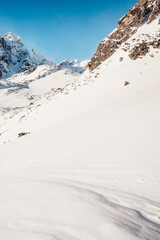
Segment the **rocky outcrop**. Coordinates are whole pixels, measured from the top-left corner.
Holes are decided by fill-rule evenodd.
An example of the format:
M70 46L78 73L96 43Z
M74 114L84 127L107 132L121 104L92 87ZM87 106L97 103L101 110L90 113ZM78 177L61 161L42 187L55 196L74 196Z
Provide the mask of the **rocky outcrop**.
M124 84L124 86L126 86L130 84L128 81L125 81Z
M149 51L150 47L153 47L155 49L160 49L160 39L157 39L153 41L144 41L141 43L137 45L133 48L129 54L129 57L133 60L137 60L135 59L140 58L146 55ZM159 37L158 35L157 37Z
M4 36L0 38L0 78L7 78L17 73L22 72L42 64L53 64L53 63L47 60L42 56L34 50L30 52L27 50L19 37L11 33L9 33Z
M88 64L86 65L85 69L89 68L90 71L92 71L104 61L114 54L119 47L133 35L142 24L146 23L150 23L157 18L157 17L160 13L160 0L139 0L132 9L130 9L128 13L122 18L118 21L118 26L114 32L112 33L105 39L100 43L95 54ZM143 49L143 46L139 46L141 50L140 51Z
M129 57L133 60L135 60L139 57L145 56L148 52L149 50L149 45L148 47L147 43L144 42L139 45L134 47L132 51L129 55Z
M156 19L160 12L160 0L157 0L153 8L153 10L150 15L148 21L148 23L150 23L154 20Z

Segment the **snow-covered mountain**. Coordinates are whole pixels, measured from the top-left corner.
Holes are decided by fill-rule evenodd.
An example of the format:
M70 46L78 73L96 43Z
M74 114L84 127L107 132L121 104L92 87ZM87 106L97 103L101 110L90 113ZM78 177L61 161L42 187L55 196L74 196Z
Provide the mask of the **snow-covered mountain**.
M118 40L110 39L110 43L119 42L119 35L124 34L125 40L113 48L109 48L108 37L101 43L98 51L82 75L70 70L54 66L42 65L1 81L0 98L0 151L0 235L3 240L54 240L107 240L160 240L160 149L159 145L160 141L160 82L159 78L160 52L159 44L160 32L160 18L159 1L140 0L120 22L124 23L114 31Z
M54 65L54 63L45 59L44 57L34 50L30 52L27 50L19 37L11 33L8 33L0 38L0 78L7 78L19 72L22 72L27 70L33 67L35 67L43 64Z
M10 111L15 108L19 107L23 108L30 105L44 97L45 95L50 93L52 95L63 90L67 85L73 83L81 75L68 69L60 69L56 66L46 65L45 64L34 67L24 72L19 73L7 79L2 79L0 83L0 99L1 97L0 106L0 112Z
M32 68L40 65L44 65L55 66L56 64L46 59L39 53L35 50L33 50L30 52L26 49L20 38L12 33L8 33L0 38L0 79L6 79L18 73L23 72ZM66 68L79 73L82 73L84 67L88 62L87 60L83 61L74 60L69 62L70 61L65 60L56 66L60 69L65 68Z
M80 61L76 59L75 60L69 61L65 60L58 64L58 66L60 69L63 68L67 68L76 72L81 73L83 72L84 67L88 64L89 60Z

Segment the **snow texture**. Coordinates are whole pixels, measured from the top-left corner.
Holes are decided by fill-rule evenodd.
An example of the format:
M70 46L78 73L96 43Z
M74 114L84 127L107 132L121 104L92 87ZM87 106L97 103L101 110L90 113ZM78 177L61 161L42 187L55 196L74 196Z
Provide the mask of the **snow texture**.
M118 51L92 72L86 71L82 75L67 69L56 70L56 66L41 65L32 72L18 74L6 81L2 81L0 93L1 104L0 129L1 133L0 144L0 235L3 240L113 240L160 240L160 176L159 172L160 166L160 113L159 109L160 95L159 64L160 50L150 47L149 52L145 56L134 61L129 58L128 54L137 41L147 40L149 35L153 39L160 30L157 20L148 25L144 24L131 39L127 41L127 45L123 44ZM22 137L18 137L20 133L27 133ZM124 86L126 80L129 84Z

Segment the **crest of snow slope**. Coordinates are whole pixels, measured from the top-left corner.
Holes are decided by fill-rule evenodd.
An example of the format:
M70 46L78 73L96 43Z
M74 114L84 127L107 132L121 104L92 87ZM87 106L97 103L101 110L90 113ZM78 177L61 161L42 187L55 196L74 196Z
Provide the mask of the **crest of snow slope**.
M91 73L86 72L72 84L67 85L62 93L56 94L48 93L39 100L5 122L5 115L2 116L1 134L1 142L13 140L9 143L1 145L0 175L0 211L1 215L0 222L0 235L3 240L30 240L35 239L50 240L55 239L64 240L107 240L123 239L138 240L160 240L160 176L159 172L160 164L159 160L160 154L159 144L160 140L160 113L159 108L160 96L159 63L160 51L152 48L146 56L133 61L128 56L128 52L124 51L123 47ZM154 35L159 30L159 26L155 22L141 27L134 37L138 40L143 32L149 32ZM28 136L17 138L19 132L31 132ZM135 45L131 38L128 43L131 48ZM129 86L123 87L124 81L130 82ZM123 61L118 60L123 56ZM154 27L154 31L150 32Z
M79 74L66 69L58 70L57 66L43 65L39 66L18 74L6 80L1 80L0 90L0 94L1 102L0 104L1 112L7 112L12 109L17 108L23 108L32 104L39 99L40 99L46 94L51 91L53 95L53 93L57 91L57 89L63 89L66 85L75 81L76 77L79 77Z
M45 59L44 57L34 50L30 52L26 49L20 38L12 33L9 33L0 38L0 78L7 78L19 72L21 72L36 66L43 64L55 65L54 63Z
M65 60L58 64L58 66L61 70L61 68L66 68L79 73L82 73L83 70L86 65L88 64L89 60L80 61L76 59L75 60L69 61Z

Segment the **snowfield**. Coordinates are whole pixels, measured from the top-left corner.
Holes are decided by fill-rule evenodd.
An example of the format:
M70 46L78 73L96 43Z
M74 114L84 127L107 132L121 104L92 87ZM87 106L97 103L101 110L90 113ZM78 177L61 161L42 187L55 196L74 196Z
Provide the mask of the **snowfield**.
M65 60L58 64L58 67L61 68L66 68L79 73L82 73L84 68L89 62L89 60L79 61L76 59L75 60L69 61Z
M1 107L0 126L1 136L0 143L0 239L5 240L127 240L160 240L160 234L160 112L159 108L160 96L159 63L160 50L151 48L149 53L141 59L134 61L129 58L123 47L91 73L87 71L81 75L65 69L51 73L39 79L35 79L32 83L28 77L29 84L27 90L23 89L13 92L12 99L14 107ZM19 94L25 99L26 92L35 98L20 107L15 108L14 101L20 101ZM3 88L0 96L2 100L7 98ZM29 133L23 137L18 137L18 133ZM125 81L129 81L129 85L124 86ZM134 36L139 38L139 31ZM40 67L39 71L45 72ZM13 83L13 79L7 80ZM154 20L153 25L157 27ZM123 57L123 61L119 60Z

